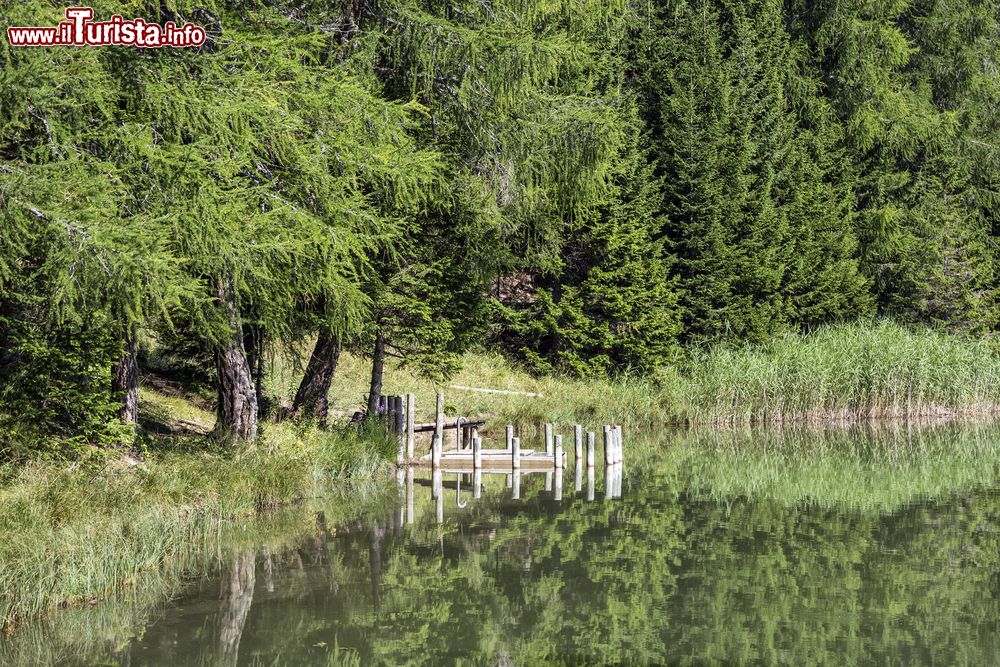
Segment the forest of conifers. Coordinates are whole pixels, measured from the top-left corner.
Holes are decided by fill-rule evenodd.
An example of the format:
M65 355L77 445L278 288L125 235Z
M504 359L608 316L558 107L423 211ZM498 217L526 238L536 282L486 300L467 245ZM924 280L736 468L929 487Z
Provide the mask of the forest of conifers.
M965 336L989 336L998 326L997 238L1000 225L1000 6L995 0L677 0L93 0L98 20L116 14L205 26L209 40L199 48L64 47L0 48L0 437L45 447L121 442L137 418L139 364L150 344L186 359L217 387L218 432L231 440L255 438L258 420L275 408L261 389L268 356L277 350L306 349L294 413L322 419L341 350L364 356L374 365L369 409L377 408L381 365L398 357L432 377L446 378L466 350L496 349L534 373L595 377L651 373L706 345L752 344L834 322L885 318ZM66 6L49 0L0 0L3 27L56 25Z

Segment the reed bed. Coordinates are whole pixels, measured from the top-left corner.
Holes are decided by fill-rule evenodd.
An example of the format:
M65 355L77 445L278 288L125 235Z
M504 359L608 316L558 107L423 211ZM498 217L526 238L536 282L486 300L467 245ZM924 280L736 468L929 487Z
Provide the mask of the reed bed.
M388 366L384 382L385 394L416 393L418 421L432 421L437 388L445 390L447 413L524 424L618 423L649 426L695 424L765 424L956 415L990 415L1000 407L1000 356L990 343L924 329L910 329L887 321L826 326L809 335L785 335L765 345L721 346L692 350L683 364L646 378L626 374L613 380L531 376L495 353L470 353L464 357L461 371L450 381L440 386L399 365ZM363 406L371 370L366 360L346 353L342 358L330 397L334 413L348 415ZM279 398L293 395L299 375L293 366L279 362L274 370L272 390ZM543 394L539 397L479 393L448 388L450 384Z

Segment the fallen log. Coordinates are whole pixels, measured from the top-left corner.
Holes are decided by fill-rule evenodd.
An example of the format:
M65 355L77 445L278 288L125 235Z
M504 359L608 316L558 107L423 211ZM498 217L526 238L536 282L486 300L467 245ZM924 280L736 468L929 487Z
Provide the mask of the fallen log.
M531 397L544 397L544 395L540 393L527 392L521 391L480 388L457 385L449 385L449 388L453 389L483 393L507 395L515 395Z

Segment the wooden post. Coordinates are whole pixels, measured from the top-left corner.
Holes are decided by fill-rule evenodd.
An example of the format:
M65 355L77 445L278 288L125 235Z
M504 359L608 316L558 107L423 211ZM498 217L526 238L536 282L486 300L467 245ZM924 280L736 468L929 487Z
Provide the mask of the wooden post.
M512 440L511 450L512 452L512 468L515 470L519 470L521 466L520 439L521 438L515 437Z
M589 469L593 469L595 466L595 434L592 432L587 432L587 439L586 465Z
M616 433L616 463L621 463L623 460L623 450L622 427L620 424L615 427Z
M482 466L482 440L478 436L474 436L472 441L473 455L473 464L474 470L479 470Z
M605 425L603 432L604 453L605 459L605 464L610 466L613 462L613 437L610 425Z
M471 429L471 439L473 444L478 437L478 427L474 426Z
M564 468L562 435L555 435L554 438L555 443L554 450L554 467L558 469Z
M435 429L435 435L441 437L443 436L444 418L444 394L442 391L438 391L436 395Z
M403 401L401 396L395 396L393 400L395 408L394 413L394 420L393 427L399 446L397 460L397 464L402 465L405 461L405 452L404 423L405 417L403 407Z
M505 429L505 448L509 451L512 446L512 442L514 431L513 425L508 424Z
M577 468L583 464L583 430L581 425L577 424L574 428L574 454Z
M468 429L462 428L462 423L468 421L464 416L458 416L455 420L455 435L456 451L458 451L466 449L467 441L467 435Z
M519 469L515 469L512 474L512 499L520 499L520 490L521 474Z
M409 392L406 396L407 403L405 412L406 424L406 455L407 459L412 459L414 455L414 450L415 440L414 435L415 413L415 395Z
M442 447L442 439L440 435L434 435L432 441L432 467L436 469L440 467L441 463Z
M545 449L546 455L551 455L553 452L553 425L550 423L546 423L544 426L544 433Z
M554 500L558 501L562 501L563 489L563 468L561 467L555 471L555 477Z

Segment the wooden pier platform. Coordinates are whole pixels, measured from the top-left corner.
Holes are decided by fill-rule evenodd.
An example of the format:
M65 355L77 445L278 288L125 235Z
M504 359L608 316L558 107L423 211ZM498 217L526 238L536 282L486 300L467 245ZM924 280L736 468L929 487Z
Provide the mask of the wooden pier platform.
M464 450L446 450L441 453L440 469L444 472L474 472L473 450L469 449ZM504 449L483 449L481 453L482 471L499 470L508 471L513 469L512 460L512 451ZM547 454L529 449L521 449L521 468L537 470L542 469L553 469L555 465L555 454ZM432 454L428 454L413 460L413 465L423 468L432 468ZM567 454L563 453L564 461Z

